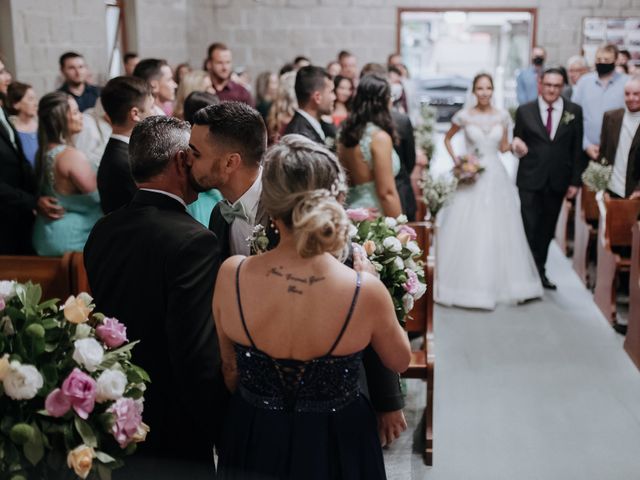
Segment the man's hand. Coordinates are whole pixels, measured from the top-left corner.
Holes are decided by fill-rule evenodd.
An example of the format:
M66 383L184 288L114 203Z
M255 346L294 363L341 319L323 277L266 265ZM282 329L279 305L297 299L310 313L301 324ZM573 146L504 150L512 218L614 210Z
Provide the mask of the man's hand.
M360 245L352 242L353 252L353 269L358 272L367 272L379 278L379 275L372 263L371 263Z
M636 199L640 198L640 190L636 190L634 191L633 191L629 198L630 199Z
M511 149L514 154L519 158L520 158L528 154L528 148L526 144L523 140L518 137L514 137L511 145Z
M570 186L567 191L566 194L566 198L568 199L572 199L577 195L579 187L575 186Z
M595 161L598 159L599 153L599 145L589 145L585 150L585 151L587 155L590 159Z
M61 219L64 215L64 209L59 205L57 199L54 197L46 196L42 196L38 198L37 205L37 212L43 216L51 220L56 220Z
M377 412L378 424L378 430L382 447L388 446L399 437L402 432L408 427L402 410L396 410L398 411L384 412Z

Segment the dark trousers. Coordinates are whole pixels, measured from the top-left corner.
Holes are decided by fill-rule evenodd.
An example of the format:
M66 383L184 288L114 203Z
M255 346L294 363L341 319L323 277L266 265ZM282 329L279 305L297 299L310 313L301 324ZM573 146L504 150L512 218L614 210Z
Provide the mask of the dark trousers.
M519 193L521 205L521 213L526 236L536 264L540 273L544 275L549 245L554 236L556 223L558 218L565 192L558 193L548 187L542 190L532 191L520 189Z

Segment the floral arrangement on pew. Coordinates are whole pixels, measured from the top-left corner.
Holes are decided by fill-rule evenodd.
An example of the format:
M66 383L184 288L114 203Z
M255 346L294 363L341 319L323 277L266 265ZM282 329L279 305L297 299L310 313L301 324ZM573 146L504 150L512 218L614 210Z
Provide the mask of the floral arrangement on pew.
M145 440L149 427L142 422L143 396L149 377L143 369L131 363L131 350L137 342L127 343L126 327L115 319L93 312L92 298L85 293L70 297L59 308L57 298L41 302L42 291L39 285L0 281L0 413L0 479L21 480L28 478L97 478L104 480L111 478L111 471L122 466L124 457L133 453L137 443Z
M465 184L473 184L485 169L479 162L479 160L477 156L470 154L458 157L459 163L454 166L452 170L454 177L458 180L458 185Z
M455 177L449 178L442 176L434 178L429 170L425 170L420 184L422 191L422 198L427 207L432 218L435 219L439 211L449 202L457 187L458 181Z
M427 287L421 257L423 252L416 241L416 233L414 229L407 225L407 218L404 214L397 218L377 216L374 211L360 208L346 210L352 224L351 235L353 242L360 245L380 276L380 280L384 283L392 298L397 318L403 327L416 299L420 298L426 291Z
M606 190L612 175L613 167L612 165L608 165L606 160L604 157L600 162L594 161L590 161L586 169L582 174L582 180L585 186L590 190L597 193L597 192Z

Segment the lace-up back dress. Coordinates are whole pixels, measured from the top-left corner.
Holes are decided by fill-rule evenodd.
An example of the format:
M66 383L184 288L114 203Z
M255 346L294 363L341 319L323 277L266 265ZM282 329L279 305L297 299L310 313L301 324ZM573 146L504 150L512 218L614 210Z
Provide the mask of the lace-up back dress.
M234 343L238 372L238 387L232 400L223 434L224 441L220 449L217 479L285 479L326 480L330 479L373 480L386 478L374 411L366 398L361 394L358 382L362 351L342 356L333 356L334 351L348 327L360 290L359 274L350 308L338 337L324 356L305 361L294 359L277 359L260 350L247 327L242 307L239 277L241 262L236 273L236 293L241 322L251 346Z

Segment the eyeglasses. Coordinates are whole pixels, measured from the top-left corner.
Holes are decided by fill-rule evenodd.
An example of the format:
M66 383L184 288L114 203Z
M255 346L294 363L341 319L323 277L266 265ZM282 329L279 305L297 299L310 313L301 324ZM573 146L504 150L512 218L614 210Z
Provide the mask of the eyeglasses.
M542 86L549 89L559 89L563 88L564 85L562 84L552 84L548 83L544 82L546 83L542 83Z

